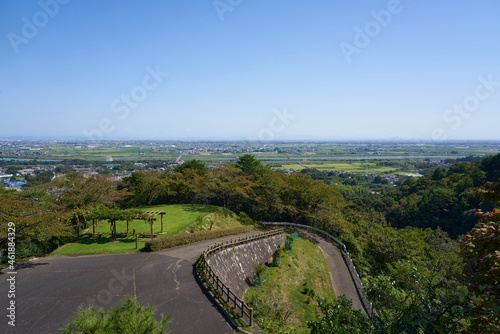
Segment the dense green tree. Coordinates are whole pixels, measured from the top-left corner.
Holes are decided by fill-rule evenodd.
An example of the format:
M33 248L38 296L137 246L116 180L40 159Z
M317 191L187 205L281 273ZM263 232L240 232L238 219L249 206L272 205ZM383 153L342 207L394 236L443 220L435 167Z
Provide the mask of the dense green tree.
M183 173L187 170L191 170L198 174L199 175L205 175L207 171L206 167L203 163L198 160L191 160L183 163L179 165L174 168L174 171L179 173Z
M461 162L459 162L454 164L448 169L447 176L449 176L453 174L468 174L472 171L473 167L473 164L469 163Z
M474 329L478 332L484 333L497 332L500 327L500 209L495 209L490 212L485 212L479 211L478 214L482 222L468 234L464 236L460 243L461 250L460 254L464 261L464 275L463 279L470 289L476 296L474 312L475 317L473 323ZM500 183L487 183L483 189L477 191L485 200L493 201L498 204L500 200Z
M433 172L432 176L432 180L434 180L438 181L443 179L446 175L446 170L443 168L439 167Z
M123 179L123 186L133 195L128 197L130 206L152 205L156 199L162 195L165 190L162 181L159 177L161 173L155 172L136 171L130 176Z
M388 276L380 275L365 281L365 288L379 316L374 318L376 324L374 333L387 334L406 334L433 333L437 334L446 333L458 333L467 331L470 324L466 314L468 310L462 306L459 300L452 298L439 299L440 280L431 275L427 278L423 278L417 268L411 267L409 272L416 283L415 290L406 291L397 288L395 280Z
M57 178L51 184L52 191L61 192L61 203L70 209L81 208L86 208L92 204L101 203L108 206L112 206L116 204L128 194L125 190L119 191L117 189L118 182L113 180L107 176L93 175L89 177L84 177L79 173L70 173L64 178Z
M367 316L360 311L352 309L352 301L348 299L343 295L339 295L336 302L329 303L323 299L316 297L317 302L319 306L320 312L318 320L307 322L308 326L311 330L311 334L326 334L337 333L341 334L362 333L373 333L374 328Z
M8 222L14 223L15 229L16 242L37 240L44 241L69 237L72 235L72 230L70 225L66 223L66 217L68 213L65 208L59 205L53 200L45 195L43 191L36 193L27 193L12 191L7 191L2 188L0 191L0 248L7 242Z
M208 196L215 198L219 204L226 208L233 208L236 212L240 211L237 208L250 198L250 193L251 189L254 184L249 176L242 173L240 169L232 167L213 169L208 176L207 184L205 184Z
M500 154L496 154L498 155L490 156L486 157L480 161L479 166L484 173L485 171L487 180L495 182L499 180L500 178Z
M280 196L283 190L286 186L285 178L272 171L266 171L258 183L253 188L253 196L254 205L251 206L251 212L248 212L257 219L267 219L271 221L279 220L285 209L285 205Z
M473 182L473 186L476 187L478 187L482 185L486 182L487 178L487 176L486 172L480 169L479 167L475 166L469 174L468 174L471 178Z
M9 166L5 171L6 174L9 174L16 175L21 168L18 166Z
M246 154L242 155L244 156L239 157L239 158L236 163L236 167L241 169L245 174L248 174L256 176L260 176L265 172L266 168L259 160L255 159L254 155Z
M25 179L27 183L24 187L25 188L31 188L38 187L42 185L47 184L51 182L53 177L54 177L54 173L50 171L45 171L33 176L26 176Z
M409 178L395 189L384 191L378 196L371 196L367 193L352 199L357 209L362 211L368 207L383 213L390 224L395 227L416 226L424 228L428 227L435 228L440 227L447 232L454 238L469 231L477 220L472 213L474 209L481 208L487 210L492 210L492 203L482 202L475 193L476 188L487 180L496 181L492 179L500 168L497 156L486 158L479 162L460 162L452 165L447 171L439 166L433 173L420 178Z
M63 165L58 165L55 169L55 173L63 174L70 173L74 172L75 171L71 166Z
M188 168L180 172L168 172L162 173L160 177L162 184L162 192L158 199L157 203L201 203L208 204L209 199L207 194L208 190L205 183L209 181L206 173L200 173L195 169Z

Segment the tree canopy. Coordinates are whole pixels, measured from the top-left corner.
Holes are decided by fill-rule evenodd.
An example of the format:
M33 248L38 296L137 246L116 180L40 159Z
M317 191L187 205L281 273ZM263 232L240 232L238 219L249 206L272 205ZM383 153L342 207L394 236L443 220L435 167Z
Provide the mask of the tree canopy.
M243 173L255 176L260 176L265 172L266 168L259 160L255 159L255 155L245 154L243 156L239 157L239 158L236 163L236 167L242 170L244 172Z

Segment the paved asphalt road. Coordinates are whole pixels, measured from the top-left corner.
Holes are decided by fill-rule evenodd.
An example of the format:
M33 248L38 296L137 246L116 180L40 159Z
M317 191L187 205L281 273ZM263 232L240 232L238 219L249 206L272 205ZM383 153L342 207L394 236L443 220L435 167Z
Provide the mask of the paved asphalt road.
M358 292L353 281L348 268L338 248L327 239L317 234L307 232L302 229L296 230L290 228L290 231L298 232L301 237L307 238L316 243L323 253L329 269L333 287L337 296L343 294L349 299L353 301L352 308L360 310L366 314L367 312L363 306Z
M15 327L8 325L7 310L9 299L7 298L9 287L7 269L0 271L0 320L0 334L55 334L72 316L81 304L106 308L119 305L121 299L127 295L135 295L140 303L149 303L155 305L160 313L172 316L173 320L169 327L172 334L196 334L233 333L232 329L201 289L193 276L193 264L206 247L215 243L214 240L153 253L114 254L71 256L53 256L32 261L18 268L16 278L16 318Z
M17 270L16 281L16 327L8 326L7 309L9 300L7 296L9 288L7 269L0 271L0 316L0 333L11 334L55 334L69 320L80 305L94 305L105 309L118 305L121 299L127 295L137 296L138 302L154 304L160 313L169 315L174 319L169 327L172 334L216 334L234 333L231 328L197 283L193 274L193 264L207 246L231 238L229 237L175 248L154 253L112 254L72 256L54 256L29 262ZM337 294L343 293L354 300L354 307L359 308L351 279L336 247L315 236L322 249L330 269L335 290Z

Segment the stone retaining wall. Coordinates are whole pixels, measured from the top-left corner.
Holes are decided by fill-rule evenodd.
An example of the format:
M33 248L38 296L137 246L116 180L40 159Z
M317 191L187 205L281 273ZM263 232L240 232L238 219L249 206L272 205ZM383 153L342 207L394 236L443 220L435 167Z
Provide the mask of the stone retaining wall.
M266 262L271 260L276 249L284 245L285 241L285 234L279 235L232 247L217 252L209 256L207 261L214 271L224 284L228 286L235 295L242 299L243 295L254 280L255 266L261 262Z

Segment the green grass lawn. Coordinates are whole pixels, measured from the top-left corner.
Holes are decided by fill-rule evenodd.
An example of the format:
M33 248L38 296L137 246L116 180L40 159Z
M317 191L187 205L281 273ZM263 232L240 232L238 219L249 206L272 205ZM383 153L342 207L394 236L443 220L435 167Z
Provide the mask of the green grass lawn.
M181 204L180 204L178 205L160 205L140 208L146 210L164 211L167 213L163 217L163 233L172 234L182 229L186 226L196 221L198 217L204 216L218 209L216 206ZM129 233L132 233L134 227L137 233L151 233L151 225L142 220L136 220L129 222ZM98 228L96 228L96 233L111 233L109 223L106 221L100 223ZM157 220L153 222L154 233L161 233L161 215L156 216ZM125 233L127 224L126 221L121 221L117 223L116 233ZM92 232L92 227L90 227L89 232Z
M255 286L249 288L244 297L254 309L256 323L267 333L309 333L306 321L316 320L317 304L310 295L310 291L314 290L318 295L330 301L335 301L335 293L333 289L327 265L321 250L313 243L306 239L299 238L299 240L294 242L294 250L282 253L281 268L270 267L265 270L269 275L268 280L259 287ZM287 310L291 312L289 318L285 321L279 319Z
M320 170L335 171L340 171L342 170L347 172L366 173L367 166L366 162L351 162L353 163L344 162L324 163L310 162L305 165L293 164L283 164L281 168L287 169L291 169L299 171L305 168L312 168ZM377 174L387 172L395 172L396 168L388 166L377 166L376 163L368 163L368 173L373 174Z
M225 208L219 207L218 209L204 216L200 219L197 219L197 221L178 232L178 234L188 232L193 233L211 230L218 229L225 229L239 227L243 224L238 220L238 216L233 212Z
M106 221L102 221L96 229L96 233L103 233L102 238L91 238L87 236L83 236L78 242L72 243L58 249L53 254L67 255L84 254L117 253L138 252L143 248L148 238L142 237L138 237L138 249L135 248L135 237L132 233L135 227L137 233L150 233L151 229L151 225L141 220L134 220L129 223L129 235L126 237L118 237L116 241L112 241L111 236L110 224ZM165 234L159 234L158 238L174 234L182 233L184 228L190 224L194 223L199 217L203 217L219 208L215 206L182 204L184 205L161 205L141 208L145 210L162 210L167 213L163 216L163 225ZM126 233L126 221L121 222L117 222L117 233ZM157 216L157 221L154 222L154 233L158 234L161 232L160 216ZM92 225L87 232L92 232ZM214 217L213 219L222 220Z

